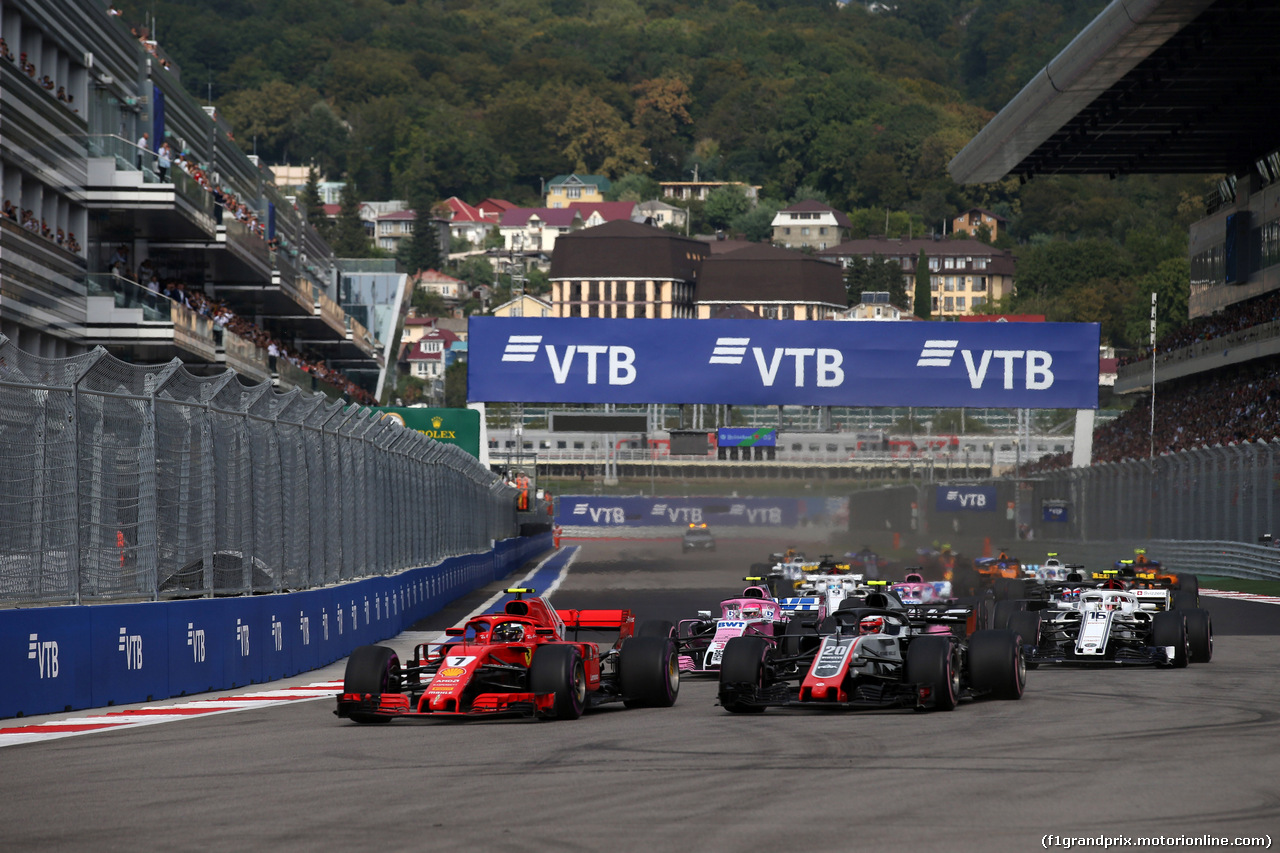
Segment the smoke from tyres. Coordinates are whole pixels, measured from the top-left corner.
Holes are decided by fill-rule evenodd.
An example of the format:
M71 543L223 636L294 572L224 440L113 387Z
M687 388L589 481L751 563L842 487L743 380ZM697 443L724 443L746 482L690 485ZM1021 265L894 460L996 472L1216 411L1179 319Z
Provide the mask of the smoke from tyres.
M472 317L469 328L468 399L473 402L576 403L720 403L744 405L815 405L1096 409L1099 365L1099 324L683 320Z

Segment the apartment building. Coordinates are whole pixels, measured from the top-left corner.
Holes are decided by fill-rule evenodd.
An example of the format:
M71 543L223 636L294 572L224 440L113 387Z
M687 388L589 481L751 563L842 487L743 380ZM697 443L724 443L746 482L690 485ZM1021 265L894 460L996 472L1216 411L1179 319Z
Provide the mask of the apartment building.
M961 239L947 240L872 237L846 242L816 254L821 257L837 261L846 267L854 257L866 260L897 261L901 266L911 310L915 314L914 289L916 264L923 249L929 269L932 302L931 313L934 318L962 316L1013 293L1015 285L1016 261L1011 252L994 248L978 241Z
M302 211L276 187L272 173L235 144L232 128L210 107L202 106L181 87L181 70L153 39L137 37L98 0L2 0L0 30L12 58L0 58L0 193L8 215L0 216L5 261L0 267L0 331L25 351L48 357L72 356L100 345L128 361L154 363L178 358L194 370L232 368L251 381L320 390L336 396L351 390L320 378L354 366L364 391L375 392L370 376L381 377L385 360L373 333L343 311L337 300L340 273L331 249L306 222ZM276 359L271 349L298 354L298 359ZM168 165L159 158L160 143L168 143Z

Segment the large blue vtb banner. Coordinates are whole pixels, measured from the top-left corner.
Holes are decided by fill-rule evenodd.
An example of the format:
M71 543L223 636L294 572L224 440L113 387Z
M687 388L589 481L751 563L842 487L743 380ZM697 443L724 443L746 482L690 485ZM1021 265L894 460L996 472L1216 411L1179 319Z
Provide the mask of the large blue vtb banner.
M469 401L564 403L692 403L1025 408L1097 408L1100 327L1096 324L1047 323L828 322L727 320L641 320L473 317L469 324L468 393Z

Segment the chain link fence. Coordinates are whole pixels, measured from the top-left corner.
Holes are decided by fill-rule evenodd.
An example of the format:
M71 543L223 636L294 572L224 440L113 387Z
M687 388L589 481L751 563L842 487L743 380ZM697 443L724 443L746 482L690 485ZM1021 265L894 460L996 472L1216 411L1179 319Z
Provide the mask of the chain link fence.
M911 485L854 493L850 502L850 533L877 537L883 544L893 532L911 543L949 542L973 554L986 544L1004 548L1030 562L1047 551L1060 551L1064 559L1105 566L1143 546L1154 556L1205 573L1250 578L1280 578L1280 551L1270 539L1280 537L1280 448L1280 440L1233 444L1167 454L1148 460L1107 463L1040 474L961 483L921 481ZM960 511L938 499L938 490L966 486L991 489L989 511Z
M0 335L0 604L158 599L306 589L358 577L433 564L449 556L480 551L518 532L513 490L460 448L435 442L367 409L295 390L279 394L267 383L247 387L233 371L205 378L188 372L178 360L162 365L131 365L98 350L72 358L49 359L26 353Z

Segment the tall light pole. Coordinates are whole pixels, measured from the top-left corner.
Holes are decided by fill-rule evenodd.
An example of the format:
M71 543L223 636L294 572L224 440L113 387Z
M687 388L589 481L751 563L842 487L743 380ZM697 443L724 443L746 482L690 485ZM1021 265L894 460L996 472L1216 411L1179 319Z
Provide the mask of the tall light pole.
M1154 457L1155 396L1156 392L1156 339L1157 317L1157 293L1152 291L1151 296L1150 325L1151 375L1150 423L1149 432L1149 459Z

